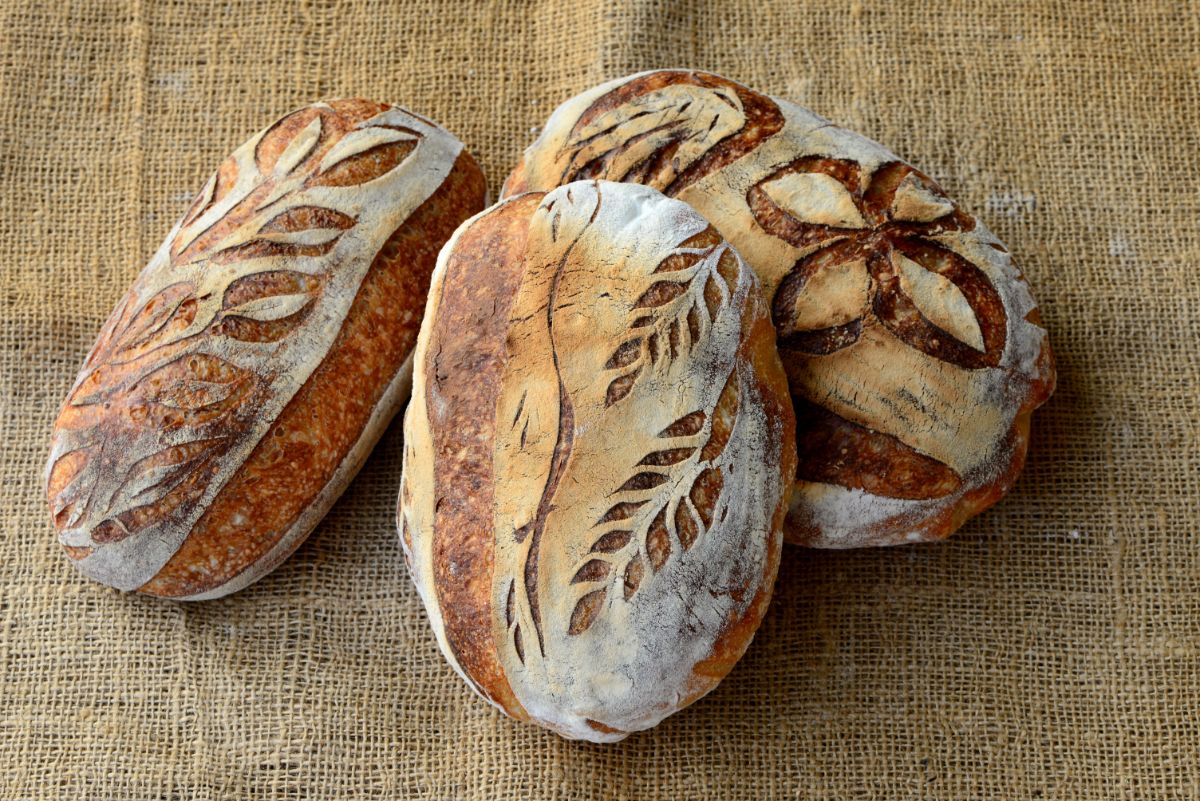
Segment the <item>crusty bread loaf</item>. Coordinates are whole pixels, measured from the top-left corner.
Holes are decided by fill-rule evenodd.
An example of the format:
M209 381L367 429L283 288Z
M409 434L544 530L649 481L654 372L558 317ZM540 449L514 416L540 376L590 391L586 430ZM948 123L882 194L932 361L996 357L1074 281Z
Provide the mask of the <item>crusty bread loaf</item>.
M881 146L785 101L766 96L721 77L696 71L668 70L630 76L589 90L558 107L505 185L504 195L549 188L584 177L645 183L691 204L733 244L758 275L769 300L798 418L799 473L785 536L792 542L821 547L852 547L940 539L1007 493L1024 463L1031 414L1053 391L1055 375L1047 336L1026 283L1003 244L924 175Z
M220 166L106 323L57 419L47 474L48 498L55 526L69 555L88 576L118 588L184 599L214 598L246 586L278 565L299 545L346 486L408 394L411 356L437 251L458 224L484 206L485 181L473 159L453 136L430 121L399 108L360 99L314 104L287 115L240 147Z
M652 725L713 688L744 652L766 609L776 573L790 477L795 473L794 420L766 306L752 271L693 209L646 187L590 181L514 198L464 223L440 255L414 360L413 398L405 417L405 456L397 523L410 569L446 658L478 693L515 718L539 723L571 738L610 742Z

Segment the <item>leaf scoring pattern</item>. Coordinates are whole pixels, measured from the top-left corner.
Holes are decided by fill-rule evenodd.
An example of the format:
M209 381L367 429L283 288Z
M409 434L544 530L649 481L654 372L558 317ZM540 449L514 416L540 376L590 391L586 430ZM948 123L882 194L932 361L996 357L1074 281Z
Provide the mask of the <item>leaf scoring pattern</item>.
M625 337L614 350L604 368L613 373L606 394L606 406L611 406L628 396L639 377L649 369L662 373L672 361L687 356L706 334L709 327L729 300L737 279L736 259L727 245L713 231L709 230L688 239L654 270L662 278L652 283L634 303Z
M652 574L660 573L675 552L689 550L713 524L724 483L722 456L731 435L739 407L738 368L733 369L710 412L696 410L678 418L658 435L669 447L652 451L640 460L637 471L613 494L623 498L596 521L595 528L601 532L593 544L588 558L577 570L570 583L596 583L604 585L581 596L571 617L569 634L582 634L596 621L608 596L619 584L623 600L630 601L644 582L647 563Z
M593 178L649 185L673 197L691 184L743 156L783 127L783 117L776 103L733 82L711 73L688 71L661 71L633 78L597 98L575 123L564 145L555 156L555 172L534 178L534 185L560 185L576 180ZM524 190L522 178L506 188L506 196Z
M274 354L282 341L299 333L322 298L334 264L318 261L360 222L354 207L337 208L340 189L379 179L401 164L422 138L415 130L372 122L385 107L348 100L342 110L320 103L284 117L225 161L196 196L169 245L151 263L106 325L59 417L49 486L50 504L65 544L85 556L95 544L118 542L189 507L211 480L223 455L249 432L255 409L269 396L272 378L251 366Z

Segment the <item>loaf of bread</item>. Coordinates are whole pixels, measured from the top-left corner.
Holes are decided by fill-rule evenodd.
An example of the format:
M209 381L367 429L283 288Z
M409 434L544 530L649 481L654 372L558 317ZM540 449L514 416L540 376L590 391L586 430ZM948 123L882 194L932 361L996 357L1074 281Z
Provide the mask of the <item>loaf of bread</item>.
M107 321L56 419L47 473L47 493L53 521L68 555L86 575L113 587L182 599L214 598L244 587L273 569L299 545L346 486L408 394L412 352L437 251L459 223L484 206L485 180L461 142L435 124L400 108L358 99L313 104L284 117L237 149L212 176Z
M788 541L819 547L854 547L940 539L1007 493L1024 463L1032 411L1048 398L1056 382L1051 353L1034 299L1006 248L986 227L958 206L935 182L878 144L800 108L710 73L674 70L633 75L589 90L558 107L505 185L506 196L590 177L647 184L691 204L721 232L757 273L770 303L798 420L799 467L786 533Z
M739 659L762 619L776 574L790 477L795 473L794 420L767 310L753 274L724 240L692 208L644 186L587 181L513 198L463 224L440 255L414 359L413 397L405 416L405 454L397 523L411 572L445 657L478 693L514 718L538 723L570 738L611 742L652 725L711 690Z

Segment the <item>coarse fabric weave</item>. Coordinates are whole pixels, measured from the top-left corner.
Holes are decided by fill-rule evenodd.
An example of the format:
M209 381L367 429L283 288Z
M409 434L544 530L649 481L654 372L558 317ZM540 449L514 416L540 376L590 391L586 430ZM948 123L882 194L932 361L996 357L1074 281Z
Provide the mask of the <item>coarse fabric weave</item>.
M0 0L0 694L0 799L793 799L1181 799L1200 797L1200 63L1200 4L1162 0L1029 2L865 3L781 0L372 3ZM774 605L745 659L712 695L657 727L614 746L581 745L506 719L471 694L441 657L405 569L392 522L401 461L400 425L393 426L345 497L290 562L251 588L225 600L189 605L123 595L83 579L61 554L41 498L50 424L102 321L221 157L280 114L319 97L362 96L401 103L439 121L462 138L487 170L493 193L553 106L590 85L638 70L672 65L708 69L797 102L881 141L934 177L1007 242L1034 287L1059 362L1059 392L1036 416L1028 467L1012 495L945 544L852 552L786 550Z

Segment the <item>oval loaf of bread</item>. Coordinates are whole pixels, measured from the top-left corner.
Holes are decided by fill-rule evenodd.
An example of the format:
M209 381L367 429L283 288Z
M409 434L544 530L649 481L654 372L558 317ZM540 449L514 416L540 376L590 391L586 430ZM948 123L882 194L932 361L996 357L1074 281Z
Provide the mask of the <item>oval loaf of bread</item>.
M882 545L942 538L1008 492L1024 462L1032 412L1050 396L1056 379L1048 339L1029 288L1005 247L985 226L959 207L935 182L880 145L784 100L769 97L714 74L668 69L631 76L589 90L558 107L505 185L506 196L590 177L647 184L691 204L721 232L757 273L770 304L798 421L798 473L786 534L788 541L825 548Z
M472 688L506 713L573 738L610 742L652 725L711 690L739 659L762 619L776 574L790 477L794 472L794 420L767 310L753 275L730 246L690 207L643 186L589 181L513 198L463 224L439 257L414 361L414 393L405 418L405 450L398 523L406 556L444 655Z
M117 588L183 599L215 598L244 587L273 569L297 547L338 497L407 396L413 350L436 253L460 222L484 207L485 182L479 168L457 139L434 123L397 107L359 99L314 104L287 115L245 143L220 165L103 327L55 422L46 491L54 523L67 553L86 575Z

